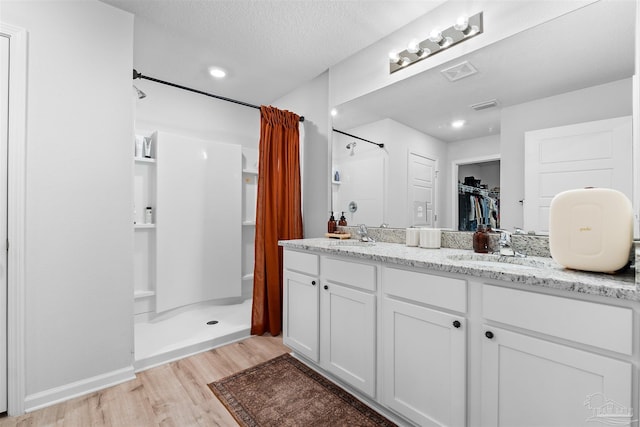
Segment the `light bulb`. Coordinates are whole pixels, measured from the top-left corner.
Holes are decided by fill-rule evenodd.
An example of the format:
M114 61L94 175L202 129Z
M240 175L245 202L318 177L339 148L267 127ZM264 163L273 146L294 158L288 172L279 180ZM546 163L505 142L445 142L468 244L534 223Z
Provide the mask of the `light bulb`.
M451 122L451 126L454 128L460 128L464 126L466 122L465 120L456 120Z
M337 117L338 112L334 107L330 112L331 116L335 117L336 115Z
M441 31L437 29L433 29L430 34L429 39L431 42L439 44L443 38L442 35Z
M454 24L454 26L455 30L463 32L469 27L468 20L467 16L462 16L457 19L455 26Z
M401 58L400 59L399 53L391 51L393 52L389 52L389 58L390 62L395 63L399 63Z
M407 50L409 53L418 54L422 49L418 40L414 39L408 43Z

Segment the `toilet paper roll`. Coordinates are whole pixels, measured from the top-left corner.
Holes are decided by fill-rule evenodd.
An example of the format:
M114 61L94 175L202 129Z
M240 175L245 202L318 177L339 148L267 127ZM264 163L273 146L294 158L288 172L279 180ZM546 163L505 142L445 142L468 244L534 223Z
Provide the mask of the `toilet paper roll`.
M420 241L420 229L418 228L407 228L406 231L406 245L412 247L416 247L419 245Z
M426 228L420 229L419 246L422 248L441 248L441 230L433 228Z

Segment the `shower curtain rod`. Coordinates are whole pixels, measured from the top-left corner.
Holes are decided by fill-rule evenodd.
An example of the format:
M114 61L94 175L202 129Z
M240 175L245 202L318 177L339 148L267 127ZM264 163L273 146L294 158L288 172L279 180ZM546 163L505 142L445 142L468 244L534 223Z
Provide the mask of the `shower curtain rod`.
M367 142L371 144L376 145L380 148L383 148L385 144L381 143L377 143L348 133L332 128L333 131L347 136L355 138L362 141Z
M195 89L173 83L151 77L143 75L142 73L137 72L137 70L133 69L133 79L144 79L159 83L173 87L185 90L207 96L226 101L249 107L257 109L261 108L260 106L229 98L209 93ZM304 123L304 116L300 116L299 121Z

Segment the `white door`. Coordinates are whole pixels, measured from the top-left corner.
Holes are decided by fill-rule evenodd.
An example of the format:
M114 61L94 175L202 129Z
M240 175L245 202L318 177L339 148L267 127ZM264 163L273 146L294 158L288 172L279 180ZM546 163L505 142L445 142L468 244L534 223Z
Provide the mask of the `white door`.
M485 326L485 331L490 333L491 338L484 337L482 348L482 401L480 426L530 426L563 427L597 425L629 425L632 417L621 417L632 412L632 365L629 363L497 328Z
M315 362L319 362L319 297L318 293L319 281L316 277L309 276L285 270L284 274L283 299L283 343L291 348L296 352Z
M632 199L632 117L623 117L526 132L525 137L525 158L524 229L544 232L548 232L549 205L554 196L562 191L587 187L613 188L620 191Z
M436 160L411 152L408 157L408 201L409 225L433 227L436 221L435 210L435 192Z
M466 341L464 319L460 317L401 301L385 298L383 302L383 400L386 405L421 426L464 426L466 419Z
M375 295L338 285L324 280L321 291L321 366L341 379L371 397L375 397L375 332L376 316Z
M9 38L0 35L0 247L2 247L0 258L0 412L7 412L7 285L7 253L6 249L7 235L7 160L8 138L8 114L9 84Z

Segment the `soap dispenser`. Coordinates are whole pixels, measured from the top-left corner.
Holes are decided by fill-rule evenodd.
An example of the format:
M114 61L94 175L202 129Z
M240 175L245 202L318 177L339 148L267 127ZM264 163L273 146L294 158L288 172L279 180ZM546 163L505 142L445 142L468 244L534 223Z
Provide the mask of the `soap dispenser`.
M337 225L334 215L333 211L331 211L331 214L328 223L328 231L329 233L333 233L336 231Z
M338 225L341 226L347 226L347 221L344 215L344 212L342 212L342 214L339 220Z

